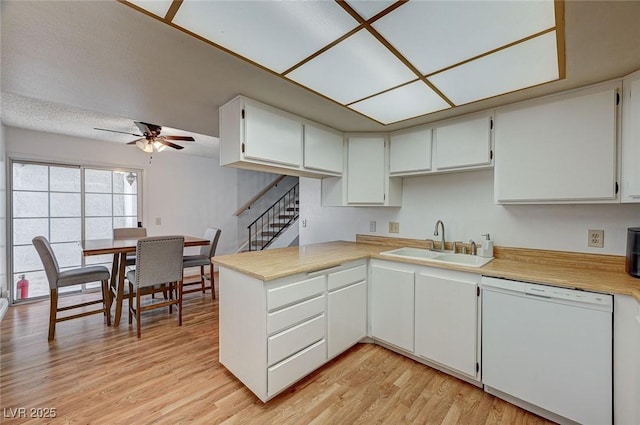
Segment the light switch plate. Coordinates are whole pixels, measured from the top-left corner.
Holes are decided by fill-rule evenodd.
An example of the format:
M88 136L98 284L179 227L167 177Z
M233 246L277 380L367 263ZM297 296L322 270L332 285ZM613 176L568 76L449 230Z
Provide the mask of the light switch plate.
M592 229L588 230L588 247L590 247L603 248L604 244L604 230L590 230Z

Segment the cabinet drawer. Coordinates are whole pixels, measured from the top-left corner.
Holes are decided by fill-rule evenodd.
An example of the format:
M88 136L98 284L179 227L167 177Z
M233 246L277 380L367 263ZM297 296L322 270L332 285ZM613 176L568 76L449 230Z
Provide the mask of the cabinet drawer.
M318 276L313 278L273 288L267 290L267 307L269 311L309 298L324 292L325 284L325 276Z
M268 397L271 397L295 382L323 364L326 360L326 340L321 340L302 351L274 366L268 369L268 384L267 389Z
M324 296L318 296L318 297L287 307L267 315L267 333L272 334L311 317L318 315L325 311L325 300Z
M323 313L322 315L300 324L268 338L268 365L272 365L286 358L300 350L324 338L326 331L326 317Z
M348 269L329 274L328 277L328 290L331 291L348 285L354 283L365 280L367 272L365 264L360 266Z

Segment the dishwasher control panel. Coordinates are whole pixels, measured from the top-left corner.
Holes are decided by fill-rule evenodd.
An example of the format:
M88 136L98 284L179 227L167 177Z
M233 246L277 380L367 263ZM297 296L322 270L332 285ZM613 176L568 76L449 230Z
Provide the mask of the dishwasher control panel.
M530 296L543 298L583 303L605 307L613 307L613 297L610 295L576 289L572 289L548 285L539 284L482 276L481 287L489 287L517 293L521 293Z

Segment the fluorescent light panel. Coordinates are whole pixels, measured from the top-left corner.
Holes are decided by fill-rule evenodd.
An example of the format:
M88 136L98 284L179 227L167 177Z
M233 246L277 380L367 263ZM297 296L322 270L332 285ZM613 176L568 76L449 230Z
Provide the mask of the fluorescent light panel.
M166 15L173 2L172 0L127 0L128 2L133 4L150 12L162 18L164 18Z
M344 104L350 103L418 78L408 68L385 47L381 44L366 30L360 30L355 34L291 72L286 76L297 82L337 101Z
M457 105L463 104L495 96L555 80L559 78L556 48L556 33L553 31L527 41L429 77L429 79L440 91Z
M279 73L283 72L337 39L357 26L357 22L333 1L208 1L184 0L172 22L246 58Z
M396 2L394 1L370 0L350 0L346 1L360 16L367 20L384 10Z
M350 105L351 108L380 122L387 124L441 110L451 107L446 102L423 82L420 80L415 82Z
M431 73L556 26L553 0L541 1L410 1L374 23L373 27L424 75Z

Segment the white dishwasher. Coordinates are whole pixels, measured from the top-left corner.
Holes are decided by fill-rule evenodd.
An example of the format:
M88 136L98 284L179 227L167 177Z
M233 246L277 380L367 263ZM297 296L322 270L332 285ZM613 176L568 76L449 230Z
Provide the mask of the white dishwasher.
M596 293L502 279L483 277L481 282L482 294L482 381L486 391L533 412L558 422L603 425L613 423L613 332L613 296Z

